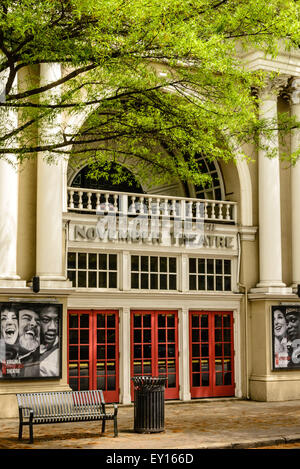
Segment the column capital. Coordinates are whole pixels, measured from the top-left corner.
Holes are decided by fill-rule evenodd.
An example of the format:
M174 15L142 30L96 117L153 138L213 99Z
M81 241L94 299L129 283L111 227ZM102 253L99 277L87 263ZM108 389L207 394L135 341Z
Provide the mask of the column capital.
M258 95L260 99L265 100L277 100L277 98L280 93L287 85L290 78L290 76L286 75L277 75L279 76L272 77L268 77L265 83L262 87L263 88L258 89Z

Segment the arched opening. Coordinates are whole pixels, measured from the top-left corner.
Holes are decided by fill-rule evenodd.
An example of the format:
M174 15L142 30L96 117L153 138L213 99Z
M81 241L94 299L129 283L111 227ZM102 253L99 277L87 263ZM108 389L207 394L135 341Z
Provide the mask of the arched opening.
M123 192L144 193L144 190L133 173L125 167L113 162L106 167L98 167L98 169L105 169L105 175L98 178L91 177L91 170L89 165L84 166L74 177L71 183L71 187L76 187L86 189L102 190ZM116 183L116 176L117 172L121 172L122 176L122 180Z

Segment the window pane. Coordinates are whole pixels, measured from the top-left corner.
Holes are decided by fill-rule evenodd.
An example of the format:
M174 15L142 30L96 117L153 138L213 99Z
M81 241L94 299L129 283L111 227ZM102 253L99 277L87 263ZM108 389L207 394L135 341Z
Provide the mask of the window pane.
M87 275L86 271L78 271L78 287L86 287L86 273Z
M207 289L210 290L214 290L214 277L212 276L207 276Z
M75 269L76 267L76 253L74 253L70 252L69 254L68 252L68 268L71 269Z
M95 269L93 270L97 269L97 255L95 254L90 254L88 255L89 261L89 266L88 264L89 269Z
M158 257L155 257L151 256L150 261L150 268L151 272L158 272Z
M167 275L165 274L161 274L160 277L160 289L167 289Z
M113 254L110 254L109 257L109 269L112 270L117 270L117 255Z
M207 259L207 273L214 273L214 259Z
M135 273L131 274L131 288L139 288L139 274Z
M88 287L91 288L96 288L97 286L97 272L88 272Z
M81 314L80 317L80 328L89 328L89 315L87 314Z
M107 273L105 272L99 272L99 288L107 288Z
M116 288L117 286L117 273L115 272L109 272L109 288Z
M149 268L148 265L148 256L141 256L141 271L148 272Z
M131 270L134 271L138 271L139 269L139 257L137 256L131 256Z
M205 273L205 259L198 259L198 272L201 273Z
M176 271L176 258L169 258L169 271L175 273L176 273L177 269Z
M158 289L158 274L151 274L150 279L150 288L153 289Z
M167 258L165 257L161 257L160 260L160 272L167 272Z
M169 289L172 290L176 290L177 288L177 280L176 275L170 275L169 278Z
M105 254L99 254L99 269L102 270L106 270L107 268L107 255Z
M148 279L149 275L147 274L141 274L141 288L144 289L148 289Z
M218 274L222 274L223 272L222 265L223 263L221 259L217 259L216 262L216 273Z
M189 278L189 289L192 290L196 290L196 275L190 275Z
M86 269L87 267L87 263L86 259L87 255L86 253L78 253L78 268L81 269Z
M189 272L192 273L196 273L196 259L194 258L190 258L189 261Z
M76 314L70 314L69 317L69 327L72 328L77 328L78 326L78 315Z
M229 260L224 260L224 273L227 274L231 274L231 261Z

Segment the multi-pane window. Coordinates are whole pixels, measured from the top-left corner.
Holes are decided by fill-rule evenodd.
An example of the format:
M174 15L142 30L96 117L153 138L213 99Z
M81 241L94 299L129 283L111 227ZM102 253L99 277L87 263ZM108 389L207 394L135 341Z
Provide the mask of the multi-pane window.
M131 255L131 289L170 290L177 290L177 261L176 257L152 256Z
M117 254L99 253L68 252L68 277L73 283L73 287L98 288L117 288L118 284L117 276L118 260Z
M192 258L189 258L189 289L192 290L204 291L208 290L215 291L232 291L232 271L231 260L225 259Z

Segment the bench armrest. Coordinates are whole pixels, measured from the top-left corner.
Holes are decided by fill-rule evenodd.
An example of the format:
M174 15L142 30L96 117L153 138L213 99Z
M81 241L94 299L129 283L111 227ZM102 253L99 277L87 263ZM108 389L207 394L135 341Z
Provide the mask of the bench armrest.
M25 410L29 410L30 418L34 417L33 416L33 409L31 407L19 406L19 415L21 419L23 416L23 411Z

